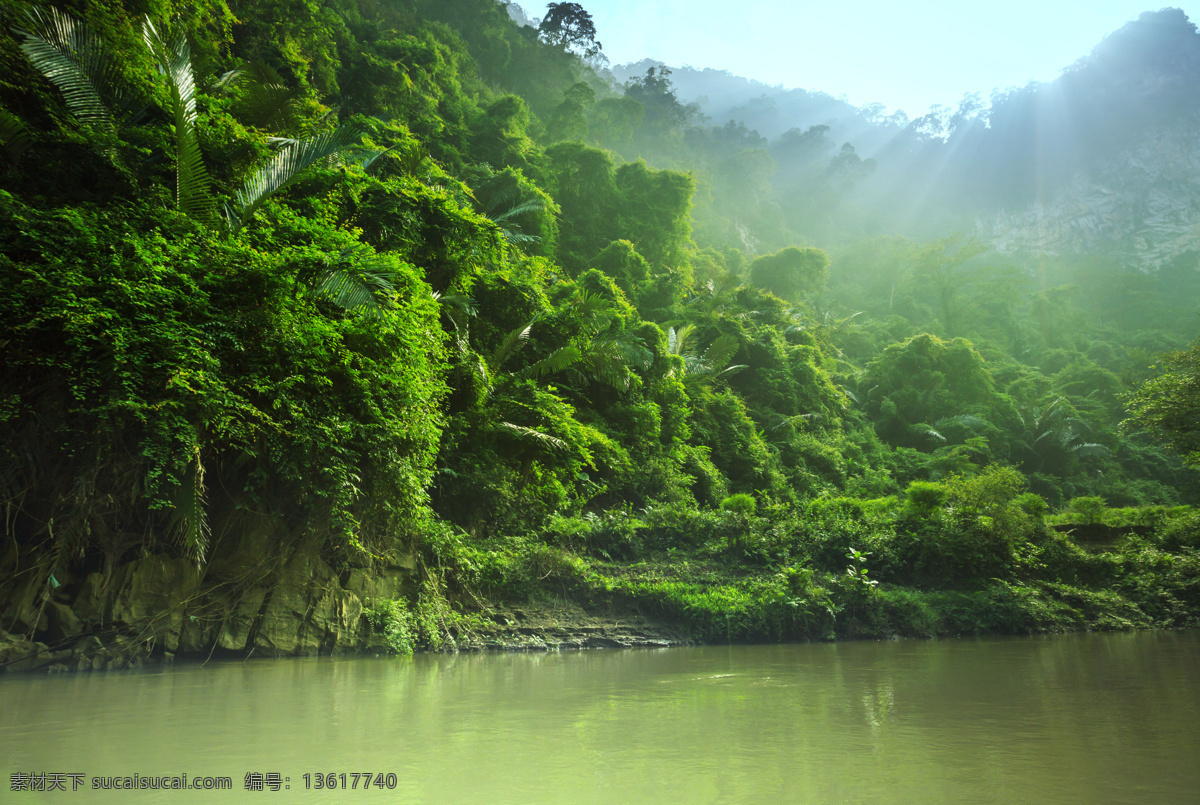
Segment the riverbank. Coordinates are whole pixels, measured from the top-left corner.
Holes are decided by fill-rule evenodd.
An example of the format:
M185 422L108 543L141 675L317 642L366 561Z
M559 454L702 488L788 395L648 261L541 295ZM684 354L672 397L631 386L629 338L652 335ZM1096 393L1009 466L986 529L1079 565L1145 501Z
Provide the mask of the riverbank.
M1011 556L1003 574L931 574L930 544L912 543L901 553L894 544L859 534L858 549L809 545L804 559L779 559L765 536L655 552L643 545L643 559L623 562L533 540L494 546L486 552L458 543L455 551L434 556L403 555L391 561L333 568L312 544L283 554L251 536L223 545L203 570L187 559L151 554L104 572L52 574L46 593L8 602L0 632L0 666L9 671L116 670L180 658L284 657L453 651L567 650L606 647L661 647L700 643L779 642L1200 627L1200 554L1190 542L1191 527L1075 529L1067 525L1037 528Z

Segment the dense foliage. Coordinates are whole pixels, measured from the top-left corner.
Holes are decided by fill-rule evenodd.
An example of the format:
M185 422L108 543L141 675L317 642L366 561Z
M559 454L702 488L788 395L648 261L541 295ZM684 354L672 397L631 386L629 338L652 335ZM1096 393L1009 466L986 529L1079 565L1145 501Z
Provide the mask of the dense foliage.
M536 30L492 0L162 3L75 4L60 17L16 2L0 18L0 208L0 493L12 549L8 598L152 550L176 550L205 565L265 519L284 524L279 550L313 539L337 568L389 562L415 550L432 592L464 605L557 590L588 602L640 606L684 622L706 639L1194 624L1200 611L1196 474L1137 427L1195 459L1195 346L1130 399L1159 352L1183 349L1197 332L1177 289L1194 282L1195 254L1154 275L1131 271L1103 259L1040 261L1036 273L960 236L924 243L899 236L859 239L840 217L846 192L876 169L848 144L831 156L826 127L788 132L772 144L741 124L708 126L656 66L621 86L605 79L592 21L578 4L558 4ZM1108 526L1124 541L1079 548L1046 518Z

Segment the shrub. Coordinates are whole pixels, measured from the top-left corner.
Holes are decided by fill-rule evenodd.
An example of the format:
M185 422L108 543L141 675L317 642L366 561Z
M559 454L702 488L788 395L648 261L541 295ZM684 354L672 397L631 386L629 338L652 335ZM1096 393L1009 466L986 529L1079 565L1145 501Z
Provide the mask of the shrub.
M919 481L913 481L905 492L906 506L914 514L922 516L928 516L941 507L946 497L947 491L944 485L935 482Z
M411 655L416 645L417 631L414 617L407 602L401 598L382 602L378 607L363 608L363 616L376 632L382 633L389 648L398 655Z
M1091 496L1072 498L1067 505L1078 521L1084 524L1093 524L1098 523L1102 520L1106 505L1105 501L1102 497Z
M1049 510L1049 506L1041 496L1035 493L1027 492L1018 496L1014 502L1020 510L1030 517L1040 521Z
M738 493L725 498L721 501L720 506L722 510L736 513L744 515L748 517L755 514L757 507L757 502L752 495L744 493Z
M1200 511L1194 511L1172 519L1159 531L1164 549L1171 551L1177 551L1183 548L1200 548Z

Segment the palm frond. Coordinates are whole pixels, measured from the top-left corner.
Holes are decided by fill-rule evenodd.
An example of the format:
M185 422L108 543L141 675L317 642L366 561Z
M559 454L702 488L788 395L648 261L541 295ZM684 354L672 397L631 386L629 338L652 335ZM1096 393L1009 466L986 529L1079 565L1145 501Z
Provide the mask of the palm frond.
M489 364L493 372L498 370L506 360L522 348L527 343L534 325L540 317L535 315L527 324L518 327L508 333L504 340L492 354Z
M344 250L339 261L319 275L316 290L317 295L346 310L358 312L377 319L388 306L387 301L395 291L394 280L397 272L396 259L385 255L376 255L364 262L353 262L351 252Z
M431 296L445 308L455 310L467 317L473 317L477 315L477 304L475 299L464 294L443 294L437 291L433 291Z
M205 87L206 91L212 93L222 92L236 85L245 76L245 71L240 69L233 69L226 72L217 77Z
M515 375L521 378L539 378L562 371L580 361L583 357L581 352L576 346L566 346L555 350L544 358L530 365Z
M611 354L603 353L593 353L584 357L580 364L584 378L600 382L618 391L627 391L631 381L631 373L623 361Z
M544 202L539 199L533 198L510 207L493 215L488 216L493 222L499 224L510 220L520 215L534 211L539 211L544 209Z
M711 376L715 380L721 380L749 368L749 366L744 364L735 365L729 366L720 371Z
M175 134L177 187L176 200L180 210L195 220L208 225L217 221L216 203L211 190L211 181L203 160L197 132L196 86L191 61L191 49L185 37L177 34L169 39L157 30L150 20L146 19L143 24L143 38L166 78L169 90L169 102Z
M237 108L240 117L249 124L263 130L270 131L290 129L296 121L301 89L289 87L279 74L265 62L257 61L247 66L236 79L243 89Z
M186 553L198 562L202 562L206 552L210 535L210 529L207 514L207 495L204 483L205 468L202 463L199 446L193 446L193 453L174 496L174 510L172 516L172 526L178 535Z
M53 7L44 9L33 9L26 13L30 28L17 30L26 40L20 47L36 69L60 90L72 114L84 125L97 125L111 129L113 125L112 107L104 98L118 99L121 76L116 59L102 42L86 24Z
M778 415L779 421L770 429L773 431L786 427L791 426L803 421L811 419L821 420L822 416L816 412L809 412L811 413L800 414L789 417L785 417Z
M728 334L722 334L712 343L704 353L703 360L709 370L715 372L724 368L730 361L740 348L740 343L736 337Z
M550 447L559 450L565 450L569 448L568 444L563 440L535 429L518 425L505 421L497 424L497 428L508 432L546 447Z
M1095 458L1108 456L1112 453L1109 448L1104 445L1096 443L1083 443L1071 446L1070 450L1081 458Z
M944 429L948 427L959 426L973 430L984 426L987 424L985 420L978 416L969 414L961 414L942 418L933 423L936 428Z
M603 383L619 391L626 391L630 385L631 375L626 358L625 352L619 342L611 338L603 337L592 341L582 356L580 364L586 376Z
M362 136L361 130L351 124L306 139L294 141L284 147L265 165L252 176L235 195L235 204L227 208L227 218L230 229L235 231L244 225L268 196L290 185L303 170L332 156L357 143Z
M398 155L397 159L402 169L410 175L417 176L428 168L432 163L432 159L428 151L422 143L415 142L408 145L403 152Z
M1057 438L1057 433L1052 430L1045 430L1033 440L1032 445L1035 446L1044 440Z
M607 351L623 363L641 370L647 370L653 362L653 352L646 347L643 339L623 330L616 330L605 333L594 338L591 343L591 348L598 351Z
M584 324L595 331L604 326L613 317L612 303L601 295L577 288L568 303L574 313L580 317Z
M686 324L677 330L673 327L668 329L668 349L670 354L680 356L686 354L689 340L696 329L695 324Z
M400 143L396 143L384 149L373 149L364 157L360 164L364 171L369 171L374 164L382 157L392 152L399 147Z
M31 143L28 129L20 118L6 110L0 108L0 146L3 150L8 162L15 162L29 147Z

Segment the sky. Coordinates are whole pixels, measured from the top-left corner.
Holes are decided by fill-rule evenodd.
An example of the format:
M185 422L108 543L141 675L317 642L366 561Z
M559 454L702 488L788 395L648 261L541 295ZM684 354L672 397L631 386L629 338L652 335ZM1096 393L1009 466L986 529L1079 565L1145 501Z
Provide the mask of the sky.
M985 99L994 91L1052 79L1112 32L1144 11L1162 8L1152 0L1030 0L939 2L932 0L829 0L792 2L752 0L577 0L592 15L605 53L613 65L651 58L675 66L712 67L768 83L844 96L857 105L878 102L916 118L935 104L956 105L965 93L981 92ZM1177 3L1194 22L1200 21L1200 1ZM544 3L517 0L532 18L545 13Z

